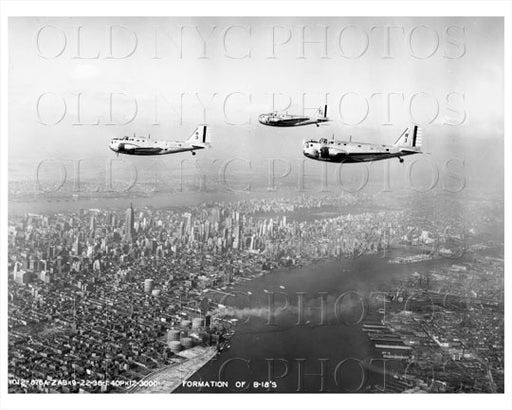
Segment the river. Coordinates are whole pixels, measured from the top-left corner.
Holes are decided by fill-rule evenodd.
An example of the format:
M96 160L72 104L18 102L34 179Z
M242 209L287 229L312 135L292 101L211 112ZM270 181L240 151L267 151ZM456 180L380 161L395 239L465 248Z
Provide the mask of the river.
M282 393L303 392L364 392L367 386L377 383L382 376L371 371L370 361L381 357L362 330L361 322L378 319L377 308L369 302L370 293L387 288L393 279L402 278L413 272L423 272L452 264L454 260L440 259L406 265L387 264L387 259L373 254L354 259L318 262L303 267L276 271L233 287L236 297L226 299L225 303L239 307L240 320L231 342L231 347L205 366L189 380L217 380L228 381L228 388L203 388L181 387L175 392L265 392L269 390ZM276 383L272 388L260 383L270 380ZM322 304L324 313L323 325L320 312ZM270 318L269 312L275 312Z

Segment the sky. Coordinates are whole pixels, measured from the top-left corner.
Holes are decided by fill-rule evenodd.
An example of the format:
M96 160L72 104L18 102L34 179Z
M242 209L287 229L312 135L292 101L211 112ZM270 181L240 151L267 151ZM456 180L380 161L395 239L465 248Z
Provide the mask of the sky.
M296 17L109 18L67 18L18 17L9 19L9 167L12 177L33 168L43 158L110 158L108 143L112 137L136 134L167 140L185 140L198 124L207 123L211 128L213 148L206 155L217 158L241 157L256 160L272 157L302 158L302 139L333 135L365 142L392 143L410 123L420 124L424 130L424 149L440 161L453 156L467 160L477 171L482 165L482 152L502 175L504 72L503 18L473 17L460 18ZM328 126L279 129L265 127L257 122L257 115L277 109L299 114L312 114L327 101L332 122Z

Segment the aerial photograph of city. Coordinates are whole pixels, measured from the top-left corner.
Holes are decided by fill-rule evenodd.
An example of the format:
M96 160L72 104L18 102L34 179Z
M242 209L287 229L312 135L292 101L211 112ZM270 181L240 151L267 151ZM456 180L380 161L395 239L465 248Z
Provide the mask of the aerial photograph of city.
M9 396L90 393L105 395L169 394L184 399L208 393L228 393L230 397L253 393L354 393L382 397L399 393L476 393L502 396L505 392L505 122L504 89L505 28L504 17L249 17L8 17L8 97L7 210L1 234L6 238L3 311L6 315L3 389Z

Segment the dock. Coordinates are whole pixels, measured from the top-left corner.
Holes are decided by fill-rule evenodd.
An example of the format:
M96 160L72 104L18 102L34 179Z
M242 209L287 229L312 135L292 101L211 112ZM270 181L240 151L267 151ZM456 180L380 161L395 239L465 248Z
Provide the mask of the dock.
M153 381L157 385L148 387L136 386L129 390L128 393L170 393L177 389L183 382L191 377L212 359L216 356L217 350L214 346L205 347L197 346L183 351L177 355L187 359L181 363L168 366L158 370L145 377L143 381Z

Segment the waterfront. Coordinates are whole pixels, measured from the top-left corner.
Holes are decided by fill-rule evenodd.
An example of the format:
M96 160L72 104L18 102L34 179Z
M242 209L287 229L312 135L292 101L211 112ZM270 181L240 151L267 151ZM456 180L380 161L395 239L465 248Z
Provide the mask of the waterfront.
M213 347L206 347L196 346L178 355L183 358L184 362L173 364L157 370L143 379L138 385L128 391L128 393L142 393L146 394L151 393L167 393L172 392L179 386L182 381L188 379L215 356L217 350Z
M410 265L394 265L385 263L386 259L376 255L369 255L354 259L330 260L288 270L280 270L233 287L232 291L240 292L236 302L241 309L250 304L250 309L244 310L232 340L231 347L200 370L189 380L220 380L229 382L229 388L209 388L193 389L180 386L175 392L221 392L240 391L235 386L236 381L246 381L248 392L320 392L365 391L366 387L379 382L383 374L370 368L370 360L382 359L362 329L361 322L377 313L366 305L364 313L360 308L359 301L351 304L349 294L338 302L338 317L333 313L337 298L347 292L355 292L368 300L372 292L376 292L392 280L404 277L412 271ZM425 272L434 267L449 266L453 261L448 258L414 264L414 271ZM268 324L269 305L267 292L276 292L274 324ZM321 292L327 292L325 299L326 312L324 325L320 325ZM253 381L262 382L270 380L277 381L277 388L253 387ZM303 293L304 313L298 325L298 295ZM279 314L279 309L288 296L291 305ZM366 365L363 371L356 362L355 358ZM325 366L323 382L320 376L321 366ZM241 296L251 291L250 299Z

